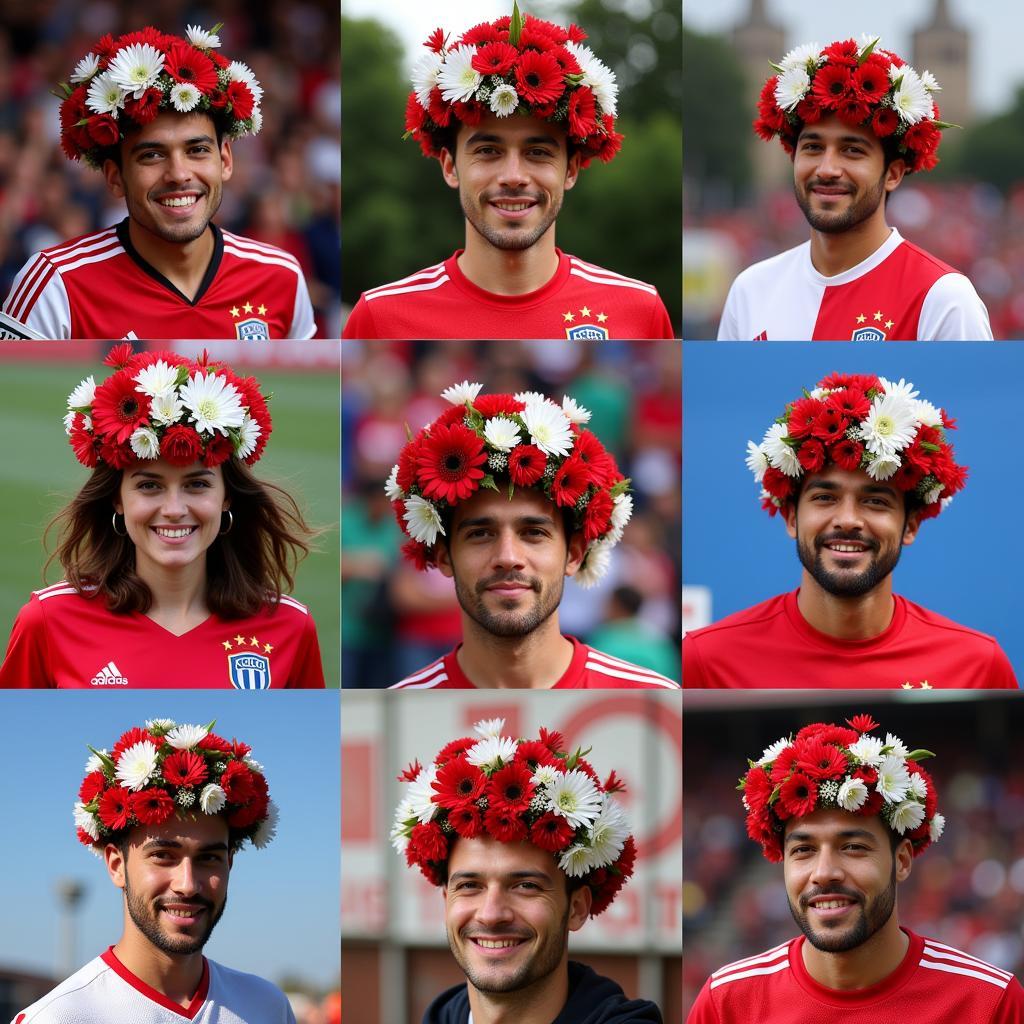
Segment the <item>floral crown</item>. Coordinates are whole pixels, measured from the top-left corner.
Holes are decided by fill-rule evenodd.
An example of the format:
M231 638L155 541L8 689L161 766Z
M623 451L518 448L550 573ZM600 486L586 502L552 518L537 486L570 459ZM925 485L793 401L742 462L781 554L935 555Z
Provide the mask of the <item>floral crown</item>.
M931 170L938 162L936 152L941 140L941 129L957 126L941 121L932 95L941 88L929 70L921 75L894 53L878 47L879 39L865 36L859 44L852 39L835 42L821 51L816 43L802 45L790 51L778 65L771 65L777 73L768 79L761 92L754 129L765 142L778 135L787 152L792 153L802 128L833 114L848 124L868 128L879 140L893 139L910 172Z
M247 64L229 61L215 51L220 47L219 23L211 32L189 25L186 39L150 27L115 38L105 34L75 68L68 82L60 84L61 145L66 156L99 168L103 151L152 121L162 109L183 113L207 113L222 124L230 139L260 132L262 124L261 99L264 92Z
M782 861L784 826L787 819L807 816L820 809L837 809L864 816L880 815L887 826L898 835L911 841L915 857L942 835L946 820L937 811L937 793L933 779L917 762L935 754L923 749L909 751L900 739L889 732L884 740L867 734L880 727L869 715L859 714L848 720L846 726L818 723L806 726L794 737L783 737L768 747L740 781L738 788L743 793L742 802L747 811L746 830L751 839L761 844L764 856L772 863Z
M920 519L936 517L965 485L968 468L957 464L946 432L957 428L954 420L930 403L917 397L919 392L901 378L897 383L876 376L833 373L819 382L815 389L787 405L782 415L768 428L760 445L748 441L746 463L761 487L762 507L772 515L796 497L803 474L818 472L831 463L849 471L863 470L875 481L886 481L917 498L921 504Z
M97 852L135 826L159 826L176 814L224 815L229 827L232 852L249 840L257 848L263 849L275 836L279 810L270 798L262 766L250 756L251 746L236 740L228 741L212 732L214 721L205 726L178 724L169 719L154 719L124 732L111 751L88 748L91 752L73 812L79 841Z
M613 457L592 432L581 428L592 414L565 395L561 407L537 392L479 395L482 385L465 381L441 392L453 406L406 443L384 487L400 526L410 539L401 550L421 571L433 563L433 547L439 535L446 535L441 513L467 499L480 489L506 490L510 499L516 487L535 487L558 507L572 511L574 528L582 532L587 545L583 564L574 578L584 587L594 586L606 573L612 548L617 544L633 512L628 479L622 476Z
M574 24L567 28L527 15L523 19L515 2L512 16L476 25L452 43L440 27L423 43L429 52L421 56L412 69L413 91L409 94L406 110L406 137L412 134L427 157L439 157L444 144L444 130L457 123L476 125L487 111L503 118L518 113L561 126L580 151L584 168L595 156L607 163L619 152L623 136L614 131L618 88L614 73L583 44L587 34Z
M448 742L427 768L414 761L398 778L409 785L397 808L391 834L392 845L434 885L446 885L447 862L456 839L490 837L506 843L528 842L555 855L562 871L592 888L591 917L600 914L609 906L633 871L637 848L624 814L612 795L626 788L613 771L603 783L584 757L590 750L565 753L563 735L541 728L538 740L514 739L501 735L505 722L501 718L478 722L474 728L477 735Z
M78 461L91 468L102 462L120 470L139 461L163 458L175 466L189 466L200 459L207 468L218 465L233 456L252 466L262 455L273 427L266 400L255 377L238 378L225 363L210 361L206 351L195 361L167 351L134 353L128 342L114 347L103 362L117 371L97 386L92 375L81 382L68 398L68 410L64 418L65 429Z

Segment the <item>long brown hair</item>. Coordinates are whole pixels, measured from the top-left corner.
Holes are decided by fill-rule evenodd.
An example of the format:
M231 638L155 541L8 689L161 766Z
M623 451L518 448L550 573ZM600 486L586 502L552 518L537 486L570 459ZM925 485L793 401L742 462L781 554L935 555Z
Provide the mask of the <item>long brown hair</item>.
M315 535L293 498L282 487L257 479L244 464L231 457L221 464L226 493L231 501L233 524L229 531L218 536L206 552L207 585L206 604L212 612L225 619L249 617L293 588L296 565L310 552L309 540ZM123 472L100 463L72 501L47 525L46 532L59 525L58 546L45 565L57 558L69 583L81 593L93 588L104 595L111 610L118 613L147 612L154 598L147 584L136 574L135 545L128 536L116 534L112 528L113 502L119 493Z

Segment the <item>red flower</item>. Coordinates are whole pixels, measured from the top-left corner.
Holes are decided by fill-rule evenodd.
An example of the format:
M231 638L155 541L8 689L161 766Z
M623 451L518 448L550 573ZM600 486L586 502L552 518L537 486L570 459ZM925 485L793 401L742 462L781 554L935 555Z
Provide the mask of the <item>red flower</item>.
M835 110L850 91L853 81L850 69L842 64L827 64L818 70L814 77L812 89L814 97L820 106L826 110Z
M483 834L483 821L481 813L478 807L472 804L466 804L451 809L448 814L448 822L462 838L476 838Z
M797 106L795 112L797 117L806 125L816 123L822 119L823 115L822 109L812 94L808 94Z
M462 123L470 126L479 124L487 110L485 106L477 101L471 100L469 101L457 101L453 104L452 111L455 117Z
M162 91L152 86L137 100L130 98L126 100L124 109L125 115L135 121L140 126L148 124L157 116L163 96Z
M557 28L549 23L528 16L525 21L524 27L521 33L519 43L520 49L525 50L529 48L539 51L548 52L560 44L554 33L548 30L548 26L557 32Z
M162 774L166 781L177 786L196 786L206 781L208 772L204 758L190 751L180 750L167 757L163 763Z
M231 750L234 757L238 759L242 759L251 753L251 746L234 738L231 742Z
M795 762L796 756L796 750L794 746L790 745L783 749L773 762L770 777L773 784L777 785L787 778Z
M868 60L854 72L853 86L858 98L863 102L873 105L879 102L888 91L890 82L885 68L876 63Z
M222 753L231 753L232 747L228 741L216 734L208 733L196 746L200 749L216 751Z
M596 540L607 532L611 523L611 516L614 503L608 491L599 490L591 498L584 513L582 528L585 540L589 542Z
M605 793L624 792L627 787L625 782L618 777L614 768L608 776L603 785L603 789Z
M774 787L763 766L757 765L749 770L745 778L745 784L743 790L743 794L750 812L757 814L768 806L768 801Z
M838 747L816 738L797 745L798 750L797 767L813 779L826 779L846 772L847 766L847 759Z
M613 458L596 436L590 430L582 430L576 438L573 446L572 453L589 467L591 474L591 482L599 487L609 486L615 482L618 477L618 470Z
M523 412L526 405L508 394L485 394L478 397L472 405L486 420L502 414L515 414Z
M440 88L434 87L429 95L428 106L428 113L432 121L437 125L441 127L446 127L450 124L451 118L451 106L443 99Z
M164 71L177 82L189 82L205 95L209 95L218 85L216 68L208 56L189 44L179 40L174 42L167 50L165 56Z
M566 29L567 40L579 44L585 41L588 37L587 33L583 31L580 27L574 24L570 24Z
M541 479L546 467L546 456L536 445L527 445L521 444L514 447L508 457L508 474L512 483L518 486L531 486Z
M894 109L882 107L876 110L872 119L872 131L877 137L882 138L889 136L895 131L899 123L899 118L897 113Z
M518 744L515 756L515 761L521 764L529 765L532 769L542 765L559 765L560 761L545 744L535 740L529 740Z
M754 841L764 845L770 843L776 836L774 819L768 806L764 805L757 810L751 810L747 815L745 824L747 835Z
M430 550L423 542L410 539L401 546L401 551L404 557L413 564L417 571L424 571L430 567L433 563L429 556Z
M889 478L889 482L894 486L903 491L909 491L914 490L925 476L925 471L908 461L903 461L894 474Z
M243 804L250 800L254 793L253 775L249 768L240 761L232 761L225 769L220 780L220 785L223 790L228 801L237 804Z
M106 785L106 779L102 771L97 770L88 774L83 781L80 787L79 794L80 801L84 804L88 804L98 795L102 792Z
M588 466L579 456L574 454L565 460L554 475L551 485L551 495L556 505L563 507L568 506L573 506L586 491L592 480L592 475Z
M475 802L484 790L488 778L481 769L461 757L450 761L440 768L432 787L436 792L432 798L433 802L447 808L457 807Z
M853 387L858 388L867 394L873 391L881 393L883 389L878 378L872 375L856 374L832 373L825 377L818 383L819 387L832 391Z
M471 737L466 737L454 740L445 745L435 758L435 764L441 765L450 760L461 757L464 753L475 745L479 740Z
M836 115L845 123L852 126L859 126L868 120L871 115L870 105L858 99L853 94L848 94L836 108Z
M777 806L786 812L786 816L803 817L813 812L817 798L817 786L807 774L797 771L782 783Z
M870 409L870 402L862 390L853 386L836 392L825 398L826 405L837 410L843 415L854 420L860 420L867 416Z
M124 469L134 464L138 461L127 441L117 444L104 441L100 446L98 454L99 460L116 469Z
M865 802L855 813L864 816L872 816L877 814L881 811L883 803L883 796L875 790L869 796Z
M484 815L485 828L490 835L502 842L518 842L527 838L527 826L518 814L503 807L490 807Z
M824 406L812 424L812 435L829 444L835 443L842 439L850 421L835 409Z
M491 42L478 49L471 62L471 66L482 75L505 75L513 66L519 55L517 49L504 42Z
M801 446L797 454L801 466L810 473L817 472L825 465L825 449L821 442L813 439L808 439Z
M879 727L878 723L868 714L856 714L852 719L847 719L847 723L854 729L860 733L867 733Z
M122 734L109 755L116 765L123 751L138 743L147 741L159 746L160 741L156 739L144 728L134 727Z
M859 60L859 45L852 39L835 42L821 52L828 62L852 68L857 67Z
M420 823L413 828L407 850L407 859L411 856L417 861L428 861L441 862L447 859L448 853L448 841L441 828L436 822Z
M549 852L554 853L564 850L572 841L576 832L565 818L550 811L540 816L530 829L530 839L533 844Z
M562 95L565 89L563 73L558 61L548 53L526 50L521 56L515 70L515 74L519 95L529 104L541 104L557 101Z
M150 397L135 390L136 384L128 370L120 370L97 387L92 407L93 430L112 444L119 444L128 440L137 428L147 424L150 410Z
M832 724L816 723L801 729L797 734L794 741L807 741L811 739L817 739L825 743L841 746L847 746L857 741L858 737L856 731Z
M535 790L529 769L521 763L512 762L492 774L486 786L486 792L490 809L519 813L527 810L533 797Z
M211 468L221 464L234 454L234 442L226 435L215 434L207 444L202 460L204 467Z
M568 116L569 134L574 138L581 140L585 139L596 130L596 104L593 92L590 88L585 86L574 90L569 99Z
M545 727L541 727L539 735L540 742L547 746L549 750L556 754L562 752L565 748L565 740L563 735L558 731L548 731Z
M478 482L485 474L478 466L486 462L487 457L483 441L475 432L460 424L454 424L448 427L435 428L421 443L417 459L419 482L425 497L446 500L450 505L469 497L479 486Z
M405 130L414 134L422 129L426 115L426 112L420 103L415 93L410 91L407 101L405 115Z
M446 36L443 29L440 27L434 30L423 45L434 52L439 54L445 48Z
M767 467L762 482L762 486L768 493L781 501L785 501L790 497L792 485L791 479L775 467Z
M75 422L70 435L69 440L78 461L89 468L94 468L98 461L98 454L101 443L100 439L94 436L90 431L86 431L81 425L85 418L76 413Z
M937 149L941 139L941 132L931 120L919 122L908 129L903 138L903 144L909 149L921 154L930 155Z
M119 50L134 44L142 44L149 45L161 51L165 50L171 41L164 33L151 26L148 26L140 30L125 34L119 37L116 45Z
M119 141L120 135L118 123L107 113L90 116L85 129L92 143L104 147L113 146Z
M620 150L624 136L614 130L614 117L610 114L603 114L601 128L602 134L592 137L588 141L588 146L594 154L603 162L610 162Z
M245 82L230 81L226 89L226 96L232 107L232 113L235 118L242 120L247 120L252 117L255 102L253 94Z
M76 830L76 837L82 844L89 847L94 846L96 842L91 835L86 832L79 826Z
M823 408L823 403L818 399L803 397L791 403L787 426L788 434L794 438L804 437L810 434L816 418Z
M146 825L159 825L166 821L174 812L175 807L173 799L166 791L160 788L151 787L132 795L130 802L131 811L140 823Z
M118 831L129 826L131 818L131 800L132 794L125 788L119 786L109 788L101 797L98 810L99 817L102 823L111 830Z
M402 773L397 776L398 781L414 782L422 769L421 763L417 759L409 765Z
M864 450L863 444L853 440L845 438L830 448L830 455L834 463L844 470L855 471L860 468Z
M877 769L870 766L860 766L852 773L852 777L861 780L867 785L873 785L877 783L878 777Z
M501 39L501 34L497 25L489 22L483 22L472 27L463 34L459 41L459 45L468 45L489 44L497 42Z
M254 798L228 815L227 820L229 826L234 829L244 829L248 828L266 816L267 808L267 799Z
M173 465L181 467L190 466L198 460L202 454L203 446L200 436L192 427L182 424L175 424L168 428L164 434L160 444L160 455Z

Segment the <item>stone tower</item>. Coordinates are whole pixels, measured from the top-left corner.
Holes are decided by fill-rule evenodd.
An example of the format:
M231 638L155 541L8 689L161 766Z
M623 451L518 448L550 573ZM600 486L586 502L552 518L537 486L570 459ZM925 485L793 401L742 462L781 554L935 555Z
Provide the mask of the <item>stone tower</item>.
M930 70L942 87L936 98L942 120L965 126L971 122L973 112L970 91L970 36L967 30L954 23L950 13L948 0L935 0L934 9L929 24L913 32L913 51L909 59L914 68L920 72Z

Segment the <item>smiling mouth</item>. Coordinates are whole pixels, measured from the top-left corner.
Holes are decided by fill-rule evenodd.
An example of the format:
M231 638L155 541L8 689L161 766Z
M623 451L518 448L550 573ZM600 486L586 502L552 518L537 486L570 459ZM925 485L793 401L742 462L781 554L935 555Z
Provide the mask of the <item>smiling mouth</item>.
M179 539L188 536L197 530L198 526L186 526L184 527L151 527L158 536L170 539Z
M184 196L170 196L158 198L157 202L164 207L177 208L190 207L196 205L200 197L197 193Z
M160 908L163 913L175 918L189 920L197 918L207 909L203 906L169 906L165 905Z

